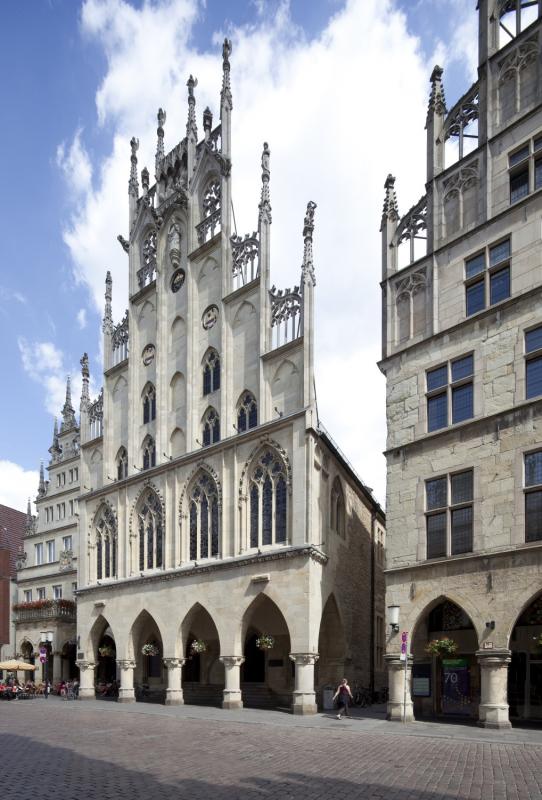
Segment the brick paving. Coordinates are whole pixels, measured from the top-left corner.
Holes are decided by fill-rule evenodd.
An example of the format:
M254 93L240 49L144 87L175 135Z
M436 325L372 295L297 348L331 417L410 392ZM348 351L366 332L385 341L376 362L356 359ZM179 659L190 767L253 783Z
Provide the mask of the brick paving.
M2 756L0 791L1 800L34 800L37 796L59 800L102 800L188 798L192 800L322 799L419 800L522 800L542 798L542 743L485 740L474 730L469 736L428 735L425 728L405 728L370 718L367 724L379 726L368 730L364 720L337 721L325 716L300 720L273 712L238 712L237 716L216 710L191 707L176 709L139 705L127 707L111 703L86 702L66 703L52 698L48 700L0 702L0 752Z

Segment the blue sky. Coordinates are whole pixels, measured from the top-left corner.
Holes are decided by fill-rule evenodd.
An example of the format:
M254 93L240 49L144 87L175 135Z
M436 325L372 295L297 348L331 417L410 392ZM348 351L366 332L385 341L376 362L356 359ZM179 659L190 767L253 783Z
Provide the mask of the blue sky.
M400 209L404 211L422 194L424 183L424 116L430 70L435 60L443 62L449 107L474 79L476 16L474 0L388 0L297 0L285 1L159 0L147 3L124 0L23 0L2 7L3 45L0 51L2 124L0 131L1 172L5 189L0 196L0 209L5 222L3 267L0 273L0 331L4 348L2 412L0 416L0 501L20 507L27 492L35 493L35 474L50 445L54 412L59 413L66 374L76 377L82 351L89 351L95 388L99 388L100 301L105 270L113 268L116 317L126 305L122 284L123 257L114 235L126 232L122 226L108 230L108 202L123 219L127 212L128 150L122 150L130 135L146 136L148 153L154 148L155 109L169 100L166 146L171 148L183 134L175 115L183 119L186 72L200 72L199 114L208 96L217 113L220 61L219 39L227 32L233 39L232 76L235 123L238 127L234 200L247 230L254 228L259 152L264 134L271 130L274 251L278 277L286 283L301 261L300 226L306 199L319 202L315 243L316 268L322 290L317 289L320 347L317 353L324 421L363 476L378 473L372 482L383 501L383 382L374 364L379 355L379 327L375 317L367 324L364 303L378 310L379 226L383 183L388 170L397 174ZM336 115L333 144L345 157L358 144L357 160L377 161L374 173L361 167L361 177L343 190L344 215L333 218L334 175L347 186L331 146L317 150L313 160L306 140L320 136L320 114L324 123ZM351 369L363 386L367 375L376 388L367 398L366 429L358 416L346 427L336 398L329 394L327 377L342 381ZM324 233L333 229L344 245L339 280L329 278L332 256ZM301 192L290 212L286 175L303 171L308 198ZM338 302L346 302L342 338L350 343L339 353L333 351ZM357 203L366 211L361 232L348 224L346 211ZM360 28L349 53L339 51L348 25ZM409 92L413 110L406 130L404 104ZM382 130L399 131L388 143L383 145ZM133 27L133 45L122 26L123 18ZM140 57L142 44L152 53L152 62ZM345 130L354 109L356 132ZM382 36L388 25L392 58ZM148 78L158 61L155 88ZM360 233L368 250L358 253ZM259 108L269 109L269 119L263 121ZM363 61L363 52L372 52L370 65ZM269 81L260 79L258 70L269 72ZM305 114L310 131L298 125ZM331 89L317 90L329 77ZM176 31L160 36L160 26Z

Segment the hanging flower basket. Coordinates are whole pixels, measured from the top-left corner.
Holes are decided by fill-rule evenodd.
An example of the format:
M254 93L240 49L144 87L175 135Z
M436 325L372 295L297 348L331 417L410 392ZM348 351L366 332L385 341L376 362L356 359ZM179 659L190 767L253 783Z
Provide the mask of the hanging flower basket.
M202 640L194 640L191 644L190 649L192 654L200 654L206 652L207 648L206 643Z
M141 651L143 655L148 656L157 656L159 653L159 649L156 644L149 643L145 643L142 647Z
M537 635L539 636L534 636L533 639L537 648L542 648L542 634Z
M263 650L270 650L274 647L275 641L273 637L267 634L262 634L256 641L256 645L258 649Z
M457 644L453 639L447 638L435 639L428 643L425 649L426 653L439 657L447 655L453 655L457 650Z
M113 658L116 656L116 652L114 648L112 646L106 645L98 648L98 652L101 657L109 657Z

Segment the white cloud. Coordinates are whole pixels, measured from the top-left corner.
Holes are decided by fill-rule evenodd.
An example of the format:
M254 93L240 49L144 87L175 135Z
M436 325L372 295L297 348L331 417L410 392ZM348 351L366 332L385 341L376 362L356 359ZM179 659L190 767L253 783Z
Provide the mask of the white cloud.
M80 329L82 329L86 328L87 324L87 314L86 309L82 308L77 312L76 318Z
M24 370L35 381L44 388L44 402L46 410L54 416L59 417L65 401L67 376L71 374L71 384L72 404L75 410L78 410L81 387L81 377L79 365L73 365L66 367L64 353L51 342L29 342L21 336L18 340L19 349ZM95 387L91 378L91 391L95 392Z
M239 233L255 230L260 187L260 157L263 140L271 146L272 254L272 283L289 286L298 281L302 254L302 226L307 200L318 202L314 242L316 274L316 369L320 417L382 501L384 497L385 404L383 379L375 364L380 352L380 220L385 176L390 172L396 174L400 209L404 212L423 194L425 181L425 118L432 63L424 63L417 39L408 33L405 17L391 0L351 0L332 18L320 36L310 41L292 22L285 2L274 17L268 14L246 27L227 29L234 45L231 59L233 100L233 196ZM114 314L118 320L127 304L127 258L115 240L118 233L127 234L130 136L140 137L139 169L147 165L152 174L156 141L156 109L167 109L166 150L183 138L186 124L186 80L190 72L199 78L196 93L199 128L203 109L209 104L218 121L221 63L219 47L207 53L194 50L189 36L199 8L195 0L158 0L136 9L121 0L86 0L82 15L82 31L102 46L107 60L106 74L96 96L98 121L112 130L110 155L93 165L94 180L77 205L63 235L72 255L76 277L89 286L98 308L102 308L106 265L112 270Z
M78 129L69 148L67 148L64 142L58 146L56 156L57 163L63 174L67 184L74 195L79 196L91 190L92 182L92 165L88 154L81 140L82 130Z
M14 508L20 511L26 511L28 498L34 498L37 492L39 479L39 471L27 470L15 463L7 460L0 460L0 504Z

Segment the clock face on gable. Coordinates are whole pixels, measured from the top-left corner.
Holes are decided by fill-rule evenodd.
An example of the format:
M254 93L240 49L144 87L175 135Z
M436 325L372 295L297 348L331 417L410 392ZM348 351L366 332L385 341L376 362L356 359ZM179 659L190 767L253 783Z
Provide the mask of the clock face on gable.
M172 292L176 293L181 289L184 283L185 279L185 273L183 269L177 269L173 274L171 278L170 284Z
M142 355L142 361L144 366L148 366L154 361L155 355L155 346L152 344L148 344L144 349Z

